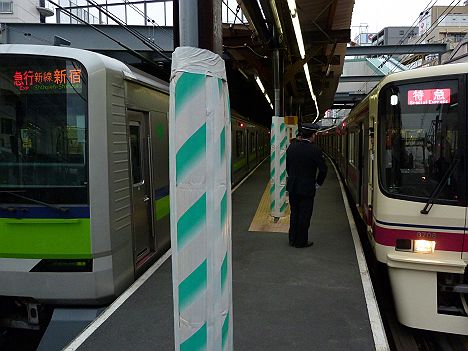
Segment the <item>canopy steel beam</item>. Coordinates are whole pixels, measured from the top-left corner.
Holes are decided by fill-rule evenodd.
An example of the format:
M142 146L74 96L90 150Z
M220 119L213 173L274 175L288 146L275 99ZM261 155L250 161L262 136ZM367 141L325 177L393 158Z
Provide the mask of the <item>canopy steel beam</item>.
M353 93L337 92L336 94L335 92L334 104L355 104L359 102L365 98L367 94L363 93Z
M385 75L363 75L343 76L344 75L340 76L339 81L340 83L355 82L362 82L379 81L385 77Z
M407 54L418 54L422 53L429 54L440 54L444 53L448 51L448 44L420 44L416 45L393 45L371 46L362 46L346 47L346 56L376 55L381 55L388 54L392 55Z

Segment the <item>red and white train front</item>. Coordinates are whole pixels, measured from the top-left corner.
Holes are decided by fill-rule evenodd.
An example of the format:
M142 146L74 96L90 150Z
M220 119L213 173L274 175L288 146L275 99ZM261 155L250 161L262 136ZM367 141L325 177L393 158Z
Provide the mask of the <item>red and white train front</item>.
M320 141L326 152L334 158L368 227L368 232L378 261L387 265L399 321L408 326L424 329L468 335L468 274L466 268L468 261L468 176L468 123L467 118L468 64L453 64L407 71L388 76L353 110L341 126L321 133Z
M468 310L465 295L468 291L468 281L464 275L468 251L466 220L467 216L467 175L465 154L467 146L466 99L465 74L427 79L389 82L379 90L378 105L376 163L378 178L374 180L375 185L372 232L378 261L387 263L399 320L405 325L425 329L464 334L468 334Z

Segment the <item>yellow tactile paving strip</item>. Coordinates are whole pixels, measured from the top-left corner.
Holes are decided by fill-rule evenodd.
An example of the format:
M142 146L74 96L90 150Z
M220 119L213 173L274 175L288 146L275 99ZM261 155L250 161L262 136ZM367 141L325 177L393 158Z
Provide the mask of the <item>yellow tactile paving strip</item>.
M270 200L269 196L270 186L270 182L268 182L258 207L255 215L250 226L249 231L272 232L288 233L289 228L290 216L290 210L288 205L285 216L281 218L275 223L274 218L270 214Z

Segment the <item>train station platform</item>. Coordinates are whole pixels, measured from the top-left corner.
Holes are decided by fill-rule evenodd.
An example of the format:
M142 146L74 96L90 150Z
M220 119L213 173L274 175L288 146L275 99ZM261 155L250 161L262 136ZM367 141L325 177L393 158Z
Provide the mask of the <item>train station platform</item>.
M287 233L279 225L275 230L267 231L267 227L252 227L254 218L259 215L263 195L268 187L269 163L265 161L233 194L233 315L234 350L328 350L386 350L386 339L370 283L360 278L369 278L359 247L355 250L356 233L349 221L338 178L330 162L327 179L317 194L309 238L315 244L310 248L294 248L289 246ZM112 306L64 350L94 351L109 350L117 351L174 350L171 262L168 258L119 306Z

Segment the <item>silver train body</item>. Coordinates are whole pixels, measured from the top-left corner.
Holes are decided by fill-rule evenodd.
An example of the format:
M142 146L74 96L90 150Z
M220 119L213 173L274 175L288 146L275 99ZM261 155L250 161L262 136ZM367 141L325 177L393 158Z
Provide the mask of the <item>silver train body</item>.
M170 247L168 156L168 124L169 96L167 84L106 56L78 49L42 46L2 45L0 51L0 238L0 301L11 300L48 304L77 305L95 305L108 303L125 290L153 261ZM267 129L233 116L233 181L237 182L269 154L269 134Z
M368 229L368 236L378 261L387 266L399 322L408 326L423 329L468 335L468 273L466 268L468 261L468 199L467 195L468 176L468 139L467 100L468 64L462 63L418 69L394 74L384 78L366 98L353 109L341 125L322 131L319 136L320 142L326 152L333 158L345 180L347 186Z

